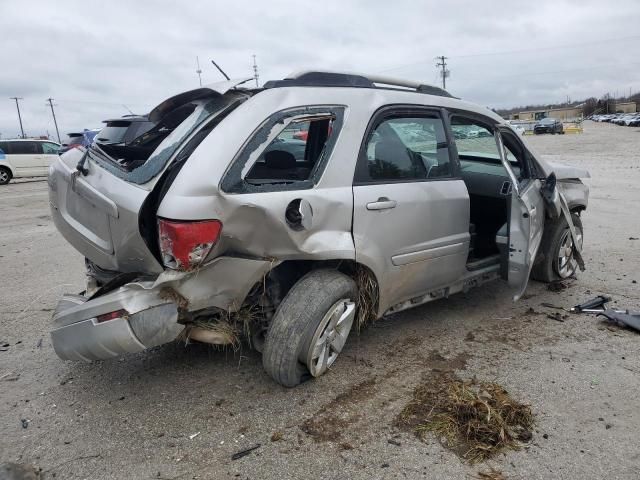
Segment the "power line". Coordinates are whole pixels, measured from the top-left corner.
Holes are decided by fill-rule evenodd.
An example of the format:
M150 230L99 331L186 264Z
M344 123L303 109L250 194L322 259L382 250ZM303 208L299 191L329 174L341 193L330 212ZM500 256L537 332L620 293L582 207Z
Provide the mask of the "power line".
M457 55L453 56L453 58L469 58L483 56L505 55L527 53L533 53L543 51L571 48L578 48L586 46L603 44L612 42L625 41L631 39L636 39L640 38L640 35L631 36L588 42L583 42L579 44L569 44L553 46L532 48L526 49L497 52L489 52L469 54Z
M48 98L47 100L50 107L53 118L57 136L58 140L58 143L62 143L61 142L57 121L56 118L53 104L53 100L52 98Z
M8 97L15 100L18 116L21 130L22 138L26 138L25 135L21 118L20 110L19 105L19 100L23 100L23 97Z
M609 43L627 41L633 39L640 39L640 35L632 35L634 36L621 37L588 42L583 42L579 44L571 44L557 45L545 47L539 47L527 49L514 50L491 52L472 53L464 54L452 55L447 58L458 58L456 59L478 57L530 53L571 48L578 48ZM382 73L405 68L429 62L426 58L415 62L390 67L378 72Z

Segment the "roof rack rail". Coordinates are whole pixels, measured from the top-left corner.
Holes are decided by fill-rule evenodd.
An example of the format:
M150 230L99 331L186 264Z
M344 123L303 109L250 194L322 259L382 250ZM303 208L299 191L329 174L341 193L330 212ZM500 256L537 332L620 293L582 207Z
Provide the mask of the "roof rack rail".
M293 73L282 80L275 80L269 81L264 84L264 88L274 88L290 86L346 87L373 88L379 88L398 87L411 90L420 93L449 97L454 97L445 90L439 87L423 84L419 82L383 76L354 73L323 71L303 71Z

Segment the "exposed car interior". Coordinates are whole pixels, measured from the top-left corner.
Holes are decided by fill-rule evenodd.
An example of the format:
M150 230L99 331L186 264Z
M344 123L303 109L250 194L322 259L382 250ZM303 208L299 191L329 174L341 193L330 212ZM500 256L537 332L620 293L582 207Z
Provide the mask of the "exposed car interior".
M260 184L300 181L309 179L314 167L319 159L332 132L333 116L319 116L311 118L307 117L294 120L285 127L261 154L245 178L246 182Z
M470 227L471 241L467 268L472 270L506 259L508 254L508 224L511 205L512 183L507 171L501 162L497 144L491 128L476 121L462 117L453 117L451 121L461 166L461 175L470 195ZM516 178L520 179L523 168L522 160L524 157L517 142L508 134L504 134L503 139L509 160Z
M197 105L194 103L188 103L177 108L162 118L160 122L152 128L128 144L100 144L100 149L106 153L125 169L131 171L143 164L157 148L164 139L187 119L194 111Z

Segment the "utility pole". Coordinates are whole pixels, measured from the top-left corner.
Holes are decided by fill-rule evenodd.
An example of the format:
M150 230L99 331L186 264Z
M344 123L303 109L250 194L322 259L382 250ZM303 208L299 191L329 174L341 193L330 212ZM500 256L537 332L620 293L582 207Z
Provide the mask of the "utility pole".
M49 105L50 106L53 118L57 136L58 140L58 143L61 143L60 134L59 136L59 131L53 105L53 100L52 98L48 98L47 100Z
M256 54L252 55L253 59L253 65L254 77L257 89L259 86L259 80L258 67L256 61Z
M199 64L199 60L198 56L196 57L197 67L196 72L199 78L199 85L202 86L202 84L201 75L202 71Z
M446 78L450 76L450 71L445 67L447 66L446 61L448 57L443 56L439 56L435 58L440 61L436 64L436 67L440 67L442 68L440 74L442 78L442 83L443 89L447 90L446 89Z
M15 101L19 119L20 126L21 130L22 138L25 138L25 135L22 122L21 117L19 106L19 100L20 100L24 99L21 97L10 97L10 99L14 99Z

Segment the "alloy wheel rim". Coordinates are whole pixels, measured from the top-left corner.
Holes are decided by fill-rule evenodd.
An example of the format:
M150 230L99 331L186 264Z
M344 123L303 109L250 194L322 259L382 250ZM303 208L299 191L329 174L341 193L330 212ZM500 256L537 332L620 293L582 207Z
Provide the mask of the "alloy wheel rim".
M306 364L312 376L317 377L325 373L333 364L344 347L354 321L355 317L356 306L354 302L346 298L338 301L329 309L318 326L311 340L307 354Z
M2 170L0 170L0 182L6 182L8 179L8 175L6 171Z
M559 276L564 279L573 275L577 268L577 261L574 256L573 249L573 240L569 229L567 228L564 232L561 238L559 252L558 250L557 258L556 269ZM581 248L583 239L582 232L576 227L576 240Z

